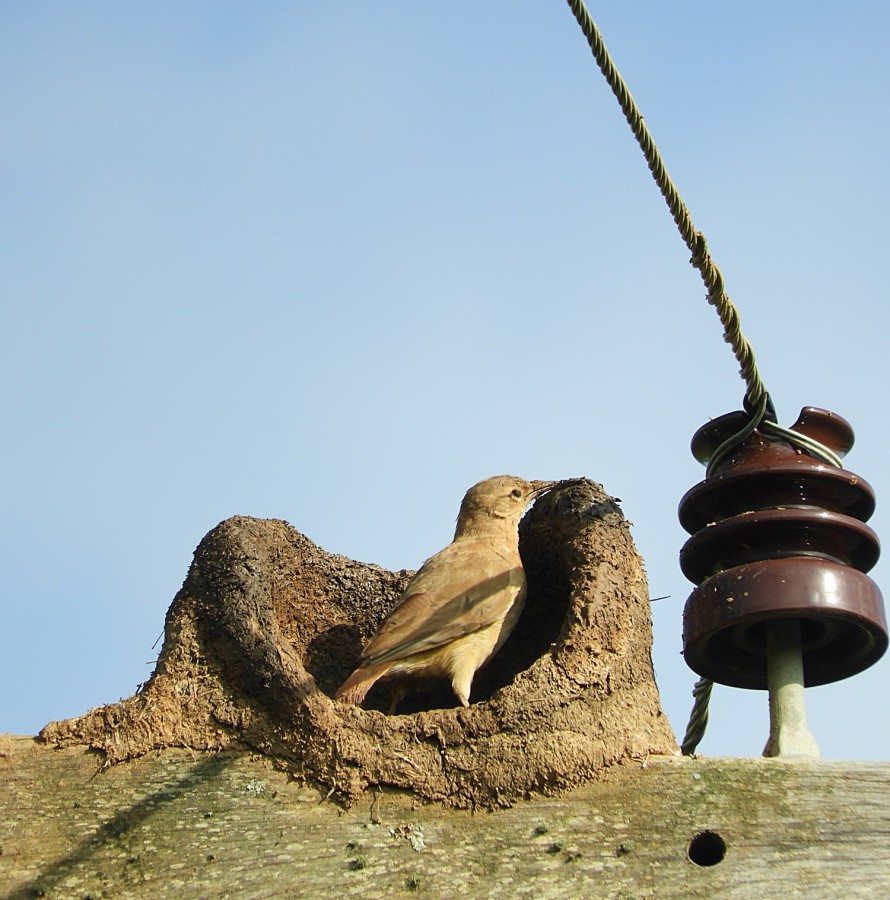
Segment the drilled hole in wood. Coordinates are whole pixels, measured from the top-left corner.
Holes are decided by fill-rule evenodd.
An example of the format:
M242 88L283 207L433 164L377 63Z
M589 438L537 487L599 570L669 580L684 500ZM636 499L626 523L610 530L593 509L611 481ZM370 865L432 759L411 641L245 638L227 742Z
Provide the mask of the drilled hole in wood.
M688 857L695 864L702 867L707 867L716 865L724 859L727 847L725 841L718 833L711 831L703 831L694 836L688 847Z

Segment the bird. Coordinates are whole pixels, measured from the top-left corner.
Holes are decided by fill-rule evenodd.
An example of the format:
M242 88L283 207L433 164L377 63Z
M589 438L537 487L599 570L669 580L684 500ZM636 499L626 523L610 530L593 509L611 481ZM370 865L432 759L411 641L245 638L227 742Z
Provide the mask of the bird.
M448 678L459 703L468 708L474 674L500 649L516 625L523 608L527 589L526 578L519 552L518 525L530 502L561 483L556 481L528 481L508 474L482 480L467 491L460 506L453 542L425 561L410 581L398 601L361 652L357 667L336 692L334 698L360 706L371 687L380 680L393 682L391 714L414 678Z

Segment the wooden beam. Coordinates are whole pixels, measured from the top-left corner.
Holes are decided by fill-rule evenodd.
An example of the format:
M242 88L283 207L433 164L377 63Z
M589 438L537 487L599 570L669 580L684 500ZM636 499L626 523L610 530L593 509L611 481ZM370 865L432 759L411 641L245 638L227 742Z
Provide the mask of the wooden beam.
M508 809L470 812L422 802L406 793L379 790L347 810L324 798L320 791L293 781L262 757L238 750L207 753L170 749L101 770L101 754L79 748L52 750L26 737L0 737L0 893L3 897L323 897L460 896L640 898L738 897L870 898L890 895L890 764L812 760L650 758L610 768L601 780L557 797L534 796Z

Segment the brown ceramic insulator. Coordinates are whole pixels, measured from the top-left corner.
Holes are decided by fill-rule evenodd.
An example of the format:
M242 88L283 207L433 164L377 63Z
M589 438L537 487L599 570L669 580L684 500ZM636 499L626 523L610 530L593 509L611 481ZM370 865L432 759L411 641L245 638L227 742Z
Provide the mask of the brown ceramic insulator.
M850 424L847 420L833 412L816 407L804 407L801 412L796 422L791 426L791 430L798 432L816 440L827 447L841 457L845 456L852 448L854 444L854 433Z
M688 578L699 585L689 598L684 614L684 655L691 669L717 682L742 687L766 689L766 623L773 617L798 617L802 627L805 683L822 684L853 675L874 663L887 649L888 635L881 594L876 584L864 574L874 566L880 553L878 537L865 523L875 509L874 491L861 477L806 454L783 437L758 428L722 460L709 476L685 494L678 509L681 523L692 535L681 551L681 567ZM853 429L841 416L810 406L802 411L792 430L822 443L840 457L853 446ZM740 411L714 420L697 432L692 443L694 456L705 463L728 438L739 433L749 416Z
M874 581L857 570L821 559L799 557L751 563L721 572L704 582L689 596L684 613L683 640L686 663L700 675L730 686L754 689L767 689L765 627L773 617L794 617L800 620L805 685L810 686L825 684L854 675L875 663L888 648L887 626L881 593Z
M805 507L830 510L867 522L875 510L875 494L870 485L862 478L848 471L825 464L806 456L795 456L792 452L791 457L754 468L749 465L738 465L734 469L713 475L691 488L681 500L679 507L680 523L688 533L694 533L710 524L741 513L767 509Z
M866 572L874 566L880 556L880 543L874 531L858 519L826 510L806 508L781 508L742 513L701 529L688 540L680 552L681 569L689 580L698 584L721 571L761 560L799 556L822 558Z

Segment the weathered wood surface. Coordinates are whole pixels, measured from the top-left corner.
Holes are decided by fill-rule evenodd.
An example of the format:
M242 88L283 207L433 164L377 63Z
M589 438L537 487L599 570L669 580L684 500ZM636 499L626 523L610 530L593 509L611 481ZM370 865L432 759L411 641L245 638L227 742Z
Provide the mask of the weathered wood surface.
M509 809L476 813L423 804L404 794L380 793L346 810L288 778L259 756L229 750L210 754L168 749L99 772L100 755L80 748L53 750L22 737L0 737L0 896L13 898L244 897L419 896L647 898L681 897L780 898L890 897L890 763L661 758L613 767L605 780L557 797L534 797ZM725 857L711 866L698 866L687 857L691 840L704 830L718 833L726 844Z

